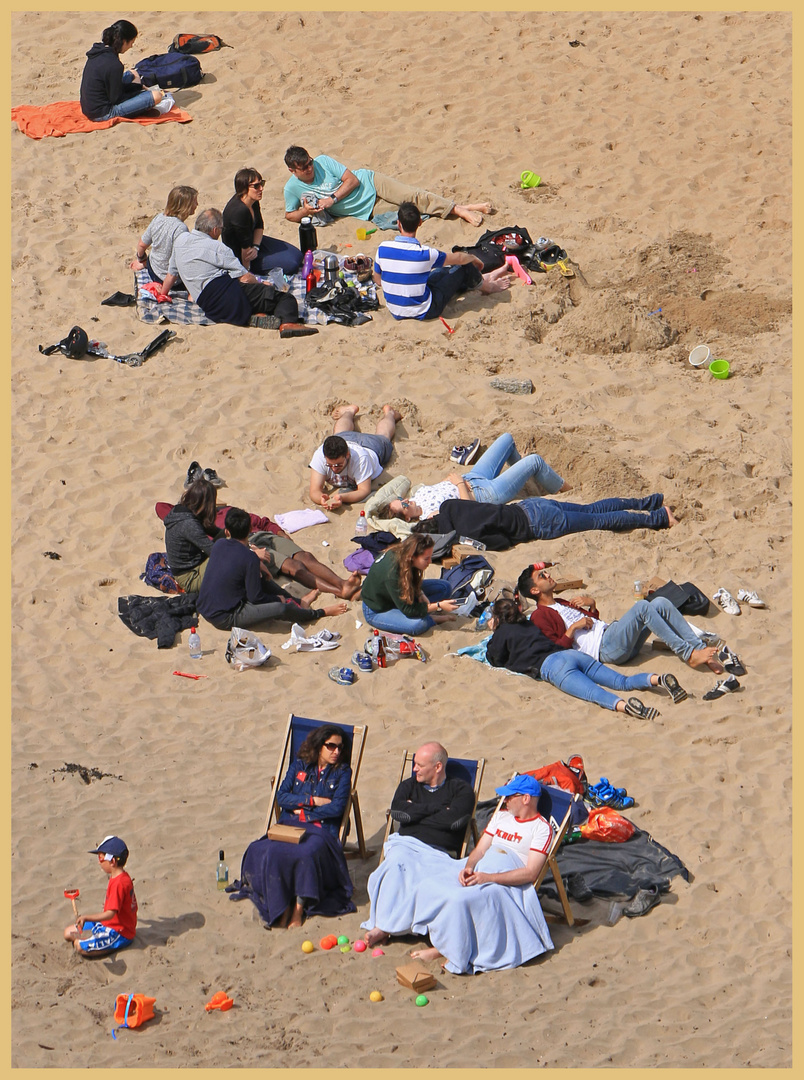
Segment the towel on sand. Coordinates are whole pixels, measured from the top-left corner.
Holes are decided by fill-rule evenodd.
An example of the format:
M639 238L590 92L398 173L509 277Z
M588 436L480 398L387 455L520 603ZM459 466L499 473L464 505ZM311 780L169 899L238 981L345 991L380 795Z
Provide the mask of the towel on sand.
M11 119L16 122L20 131L33 139L41 139L48 136L61 137L70 133L85 133L110 127L122 121L131 121L143 124L151 124L173 121L184 123L192 120L190 114L175 105L167 114L153 116L145 115L130 118L118 117L98 122L89 120L82 112L78 101L55 102L44 106L25 105L12 108Z

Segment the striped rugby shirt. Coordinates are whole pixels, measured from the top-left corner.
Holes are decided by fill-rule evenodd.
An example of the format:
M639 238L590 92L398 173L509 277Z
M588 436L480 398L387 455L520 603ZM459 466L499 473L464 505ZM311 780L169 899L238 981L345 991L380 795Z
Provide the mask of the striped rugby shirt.
M391 240L381 243L375 255L375 268L381 275L383 292L387 308L395 318L423 318L430 307L432 297L426 283L430 271L442 267L447 254L434 248L424 246L414 237L398 235Z

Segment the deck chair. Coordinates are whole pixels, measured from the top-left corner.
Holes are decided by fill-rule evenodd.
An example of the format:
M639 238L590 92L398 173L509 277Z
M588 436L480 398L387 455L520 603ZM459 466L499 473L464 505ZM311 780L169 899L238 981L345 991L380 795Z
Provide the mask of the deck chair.
M552 874L567 923L571 928L575 921L557 862L556 856L565 835L573 821L573 815L580 820L584 815L578 813L581 796L560 788L542 785L537 805L538 811L550 824L553 835L547 855L547 859L534 884L534 888L538 891L549 869ZM501 807L504 798L500 798L497 809ZM518 774L514 773L511 779Z
M312 731L321 726L324 721L305 718L290 713L282 748L272 783L272 789L265 827L266 832L279 816L280 810L277 801L278 788L291 763L297 756L302 743ZM352 741L351 761L352 777L351 790L339 828L339 837L344 848L349 827L350 813L354 818L358 849L361 858L366 859L369 853L366 848L362 821L357 790L357 784L367 730L367 726L353 726L333 720L349 735Z
M475 845L478 841L478 833L475 818L475 810L477 803L485 765L485 759L468 759L448 758L445 775L449 779L462 779L472 787L474 794L474 803L472 813L463 837L459 853L461 859L465 854L471 829ZM403 756L397 787L409 775L413 775L414 752L405 750ZM386 826L383 838L383 853L385 843L392 832L398 830L398 825L391 816L390 809L386 813ZM380 863L385 855L381 854Z

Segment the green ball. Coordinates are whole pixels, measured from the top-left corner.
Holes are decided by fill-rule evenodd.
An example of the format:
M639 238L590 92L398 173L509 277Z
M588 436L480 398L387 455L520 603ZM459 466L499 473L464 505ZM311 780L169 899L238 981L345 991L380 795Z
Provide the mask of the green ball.
M429 1000L425 994L421 994L416 997L415 1002L416 1006L424 1006L428 1004Z
M349 938L345 935L340 935L337 939L337 945L344 945L349 944Z

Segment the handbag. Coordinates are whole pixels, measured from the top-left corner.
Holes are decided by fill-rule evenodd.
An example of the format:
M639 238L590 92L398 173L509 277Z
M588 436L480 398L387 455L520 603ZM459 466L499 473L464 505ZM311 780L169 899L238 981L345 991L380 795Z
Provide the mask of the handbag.
M647 599L652 602L656 598L663 597L668 599L682 614L692 616L707 615L710 602L708 596L698 587L689 581L680 585L671 580L664 585L649 594Z

